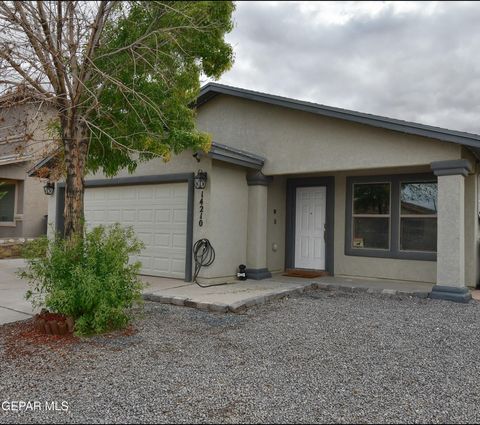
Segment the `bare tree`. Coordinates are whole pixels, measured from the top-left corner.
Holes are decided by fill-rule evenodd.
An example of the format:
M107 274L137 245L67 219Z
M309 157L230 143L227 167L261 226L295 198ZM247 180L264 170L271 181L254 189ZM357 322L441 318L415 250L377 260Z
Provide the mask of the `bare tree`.
M114 2L104 1L94 5L78 2L26 2L15 1L0 3L0 83L8 90L23 85L34 91L37 96L54 103L60 120L65 162L67 172L66 185L65 219L67 236L80 231L83 202L83 179L88 148L88 139L87 126L79 110L79 103L92 72L91 61L101 33L113 9Z
M231 30L232 2L168 2L60 1L2 1L0 5L0 95L26 89L38 100L53 106L58 117L58 130L66 182L64 219L66 237L83 233L83 212L84 180L90 150L97 153L92 168L103 167L107 174L113 174L121 167L127 166L132 170L138 159L148 159L154 156L169 157L171 151L177 151L201 142L206 138L185 130L193 121L193 115L186 110L176 111L175 116L186 114L188 120L180 125L182 131L175 131L176 122L149 93L158 93L153 90L147 91L142 88L154 82L158 89L182 97L186 107L194 97L200 72L217 78L231 64L232 56L231 47L222 40L225 33ZM185 70L191 69L194 77L189 85L184 83ZM125 130L123 121L130 117L135 117L135 123ZM117 159L113 166L102 158L109 155Z

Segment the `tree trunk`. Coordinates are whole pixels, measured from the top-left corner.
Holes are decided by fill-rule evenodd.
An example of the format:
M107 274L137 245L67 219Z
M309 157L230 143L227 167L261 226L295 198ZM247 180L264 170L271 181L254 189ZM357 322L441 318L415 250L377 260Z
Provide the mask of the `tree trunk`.
M86 125L79 119L72 119L63 126L63 131L66 171L65 199L64 218L64 235L68 240L75 236L83 237L84 223L84 179L86 162L88 150L88 133Z

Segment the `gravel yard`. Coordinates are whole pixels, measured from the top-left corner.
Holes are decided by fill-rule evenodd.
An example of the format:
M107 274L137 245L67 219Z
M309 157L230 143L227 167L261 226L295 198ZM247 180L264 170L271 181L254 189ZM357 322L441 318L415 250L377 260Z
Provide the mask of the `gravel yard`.
M10 324L0 327L0 401L68 401L68 412L26 411L22 413L0 411L0 422L182 422L283 422L392 422L451 423L480 421L480 304L475 302L466 305L431 300L387 298L365 294L336 293L317 291L249 310L243 315L209 313L187 308L146 303L144 316L136 322L137 333L94 338L71 344L43 345L32 355L27 344L8 348Z

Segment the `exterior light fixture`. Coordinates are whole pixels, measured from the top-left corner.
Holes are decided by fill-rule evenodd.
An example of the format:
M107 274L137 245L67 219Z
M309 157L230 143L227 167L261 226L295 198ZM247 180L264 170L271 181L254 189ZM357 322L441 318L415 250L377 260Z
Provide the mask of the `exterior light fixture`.
M54 194L55 186L53 182L47 182L44 187L44 193L49 196Z
M207 180L207 173L200 169L197 173L194 178L194 185L196 189L205 189Z

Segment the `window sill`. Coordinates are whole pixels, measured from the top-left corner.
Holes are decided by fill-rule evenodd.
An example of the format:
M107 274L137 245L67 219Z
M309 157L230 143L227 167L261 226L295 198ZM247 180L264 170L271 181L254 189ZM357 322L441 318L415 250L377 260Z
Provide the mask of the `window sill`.
M16 227L16 222L0 222L0 227Z
M361 249L347 248L344 255L349 256L365 257L407 260L430 261L437 261L437 254L431 252L409 251L394 251L375 249Z

